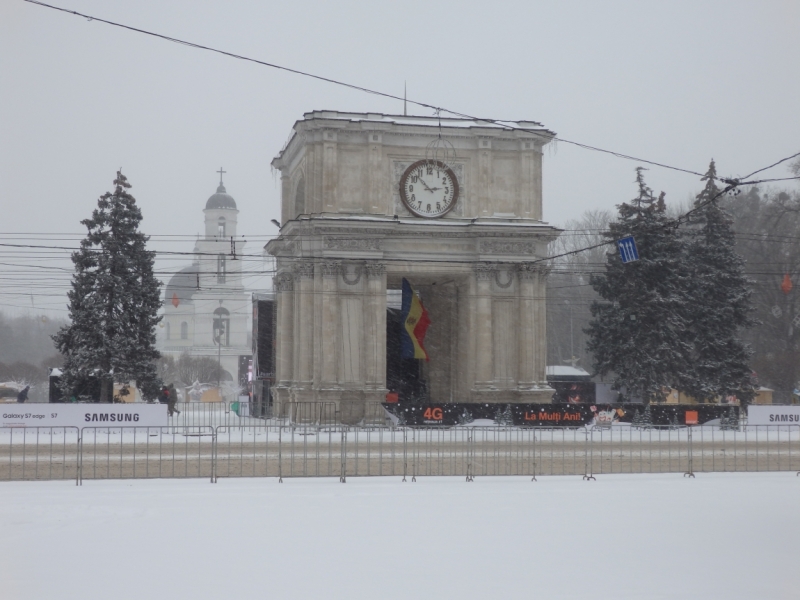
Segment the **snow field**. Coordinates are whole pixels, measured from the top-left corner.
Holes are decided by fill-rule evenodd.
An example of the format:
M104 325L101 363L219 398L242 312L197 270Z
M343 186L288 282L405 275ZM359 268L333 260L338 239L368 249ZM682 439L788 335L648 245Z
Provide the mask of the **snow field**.
M18 600L49 598L91 600L96 599L189 598L200 600L223 598L526 598L705 599L796 598L800 575L796 565L800 515L797 510L800 479L789 473L699 475L696 480L674 475L605 476L588 483L577 477L531 479L520 477L479 478L471 484L460 478L423 478L403 484L398 478L328 479L255 480L227 479L213 485L201 480L91 481L78 488L68 482L14 482L0 484L0 597Z

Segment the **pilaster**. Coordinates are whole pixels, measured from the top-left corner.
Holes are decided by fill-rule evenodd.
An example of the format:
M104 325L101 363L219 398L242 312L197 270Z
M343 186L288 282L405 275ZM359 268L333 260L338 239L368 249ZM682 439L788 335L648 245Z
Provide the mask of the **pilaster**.
M523 263L518 266L519 284L519 316L518 320L519 330L519 390L526 390L533 389L540 380L536 372L538 365L538 342L536 328L535 307L537 280L538 276L536 266L532 263Z
M294 279L291 273L283 272L273 278L273 285L277 295L276 340L276 361L275 386L273 390L273 397L278 405L289 400L289 389L292 385L293 375L294 333Z
M309 390L313 380L314 308L314 263L310 261L302 261L295 264L294 269L296 308L295 323L298 334L295 346L295 357L294 380L300 388L299 392L303 390ZM299 394L293 400L298 401L310 400L307 394Z
M321 349L321 361L322 365L320 383L321 387L331 387L337 385L336 368L336 351L339 333L338 312L338 279L341 273L341 261L325 261L321 264L322 276L322 295L321 299L322 307L321 341L318 345Z
M339 204L338 193L338 154L337 133L334 131L324 131L323 136L322 184L322 192L324 212L337 212Z
M366 262L365 267L365 273L367 277L365 311L365 357L366 369L365 378L367 391L377 391L381 402L385 397L386 387L386 282L385 265L377 262Z
M481 262L473 265L473 269L476 282L476 296L475 301L476 311L475 334L475 380L474 389L479 390L493 389L493 374L494 360L492 328L492 279L494 275L494 264Z

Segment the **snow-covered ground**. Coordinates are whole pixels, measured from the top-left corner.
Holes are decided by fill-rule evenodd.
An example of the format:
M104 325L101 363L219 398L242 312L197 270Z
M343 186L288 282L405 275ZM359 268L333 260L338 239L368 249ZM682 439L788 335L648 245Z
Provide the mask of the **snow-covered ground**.
M524 477L477 478L472 484L460 478L421 478L414 484L397 478L305 479L220 480L216 485L204 480L88 481L80 488L69 482L3 482L0 491L0 598L12 600L43 599L191 599L308 598L386 599L401 598L736 599L797 598L800 594L800 510L800 477L785 473L699 474L695 480L675 475L610 475L587 483L579 477L544 477L535 483Z

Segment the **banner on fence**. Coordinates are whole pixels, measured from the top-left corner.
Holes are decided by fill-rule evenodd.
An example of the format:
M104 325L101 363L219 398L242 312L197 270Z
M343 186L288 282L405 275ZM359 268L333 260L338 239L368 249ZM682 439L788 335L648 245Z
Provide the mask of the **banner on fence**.
M5 427L130 427L168 427L167 405L163 404L133 403L129 404L119 403L117 404L16 404L9 407L2 407L0 426Z
M748 425L800 425L800 406L796 405L751 405L747 407L748 415Z
M485 425L547 427L579 427L592 424L626 424L636 426L658 426L719 425L722 418L735 419L738 423L739 407L724 405L693 405L653 404L648 407L641 404L542 404L448 403L432 404L387 403L383 404L397 425L422 426L480 426Z

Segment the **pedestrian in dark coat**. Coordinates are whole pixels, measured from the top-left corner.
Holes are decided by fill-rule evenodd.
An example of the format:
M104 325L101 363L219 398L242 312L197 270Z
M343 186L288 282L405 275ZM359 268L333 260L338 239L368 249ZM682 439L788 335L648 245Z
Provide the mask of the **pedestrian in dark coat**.
M31 386L27 386L17 394L17 402L20 403L25 403L28 398L28 392Z
M178 394L174 384L170 384L167 389L168 395L168 410L169 416L173 416L174 413L180 414L180 411L176 409L176 404L178 400Z

